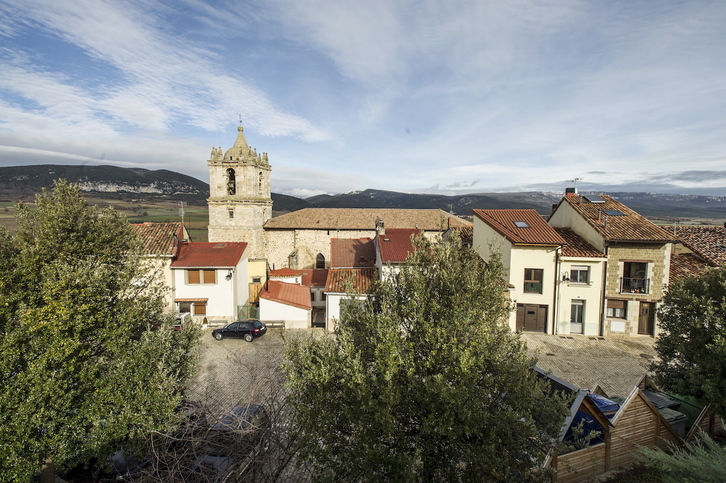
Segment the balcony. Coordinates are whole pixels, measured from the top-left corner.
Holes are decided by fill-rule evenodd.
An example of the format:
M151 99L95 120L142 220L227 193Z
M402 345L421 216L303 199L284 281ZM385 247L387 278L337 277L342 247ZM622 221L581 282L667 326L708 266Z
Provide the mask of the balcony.
M650 279L636 278L632 278L620 277L620 293L648 294L650 293Z

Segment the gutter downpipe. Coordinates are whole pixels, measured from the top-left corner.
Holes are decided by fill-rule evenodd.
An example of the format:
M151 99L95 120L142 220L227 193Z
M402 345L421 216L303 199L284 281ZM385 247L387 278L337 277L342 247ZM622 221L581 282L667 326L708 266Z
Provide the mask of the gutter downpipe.
M555 294L553 302L554 308L553 334L556 335L558 334L560 302L561 291L560 287L561 283L560 277L561 271L561 257L560 252L562 247L558 246L556 249L556 262L555 285Z
M609 255L609 244L605 244L605 252L606 258L604 263L603 272L603 280L601 292L602 294L601 298L601 302L600 319L601 317L599 335L604 338L604 329L606 314L606 308L607 284L608 265Z

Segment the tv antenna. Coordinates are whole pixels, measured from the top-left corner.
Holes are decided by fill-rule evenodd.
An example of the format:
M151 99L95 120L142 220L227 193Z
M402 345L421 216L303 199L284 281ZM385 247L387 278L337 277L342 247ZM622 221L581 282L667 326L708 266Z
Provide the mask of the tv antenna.
M573 185L576 189L576 184L578 181L582 181L583 178L581 177L575 177L574 179L568 180L566 181L573 183Z

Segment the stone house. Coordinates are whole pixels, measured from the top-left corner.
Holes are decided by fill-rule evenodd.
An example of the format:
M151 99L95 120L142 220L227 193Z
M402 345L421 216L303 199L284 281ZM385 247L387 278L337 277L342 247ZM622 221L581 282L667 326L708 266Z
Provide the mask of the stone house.
M565 196L555 208L548 223L554 227L569 228L606 256L604 292L605 304L603 318L602 335L616 334L657 336L656 310L669 283L671 252L673 236L623 204L608 196L580 195L574 192Z

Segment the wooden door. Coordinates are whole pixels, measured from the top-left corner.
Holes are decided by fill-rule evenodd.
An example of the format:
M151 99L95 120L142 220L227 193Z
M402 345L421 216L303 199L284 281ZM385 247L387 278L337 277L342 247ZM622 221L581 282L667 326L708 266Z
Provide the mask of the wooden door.
M525 304L518 304L517 309L516 329L519 330L533 332L546 332L547 309L547 305Z
M640 302L639 306L639 310L638 333L645 335L652 335L654 332L655 310L655 304L651 302Z

